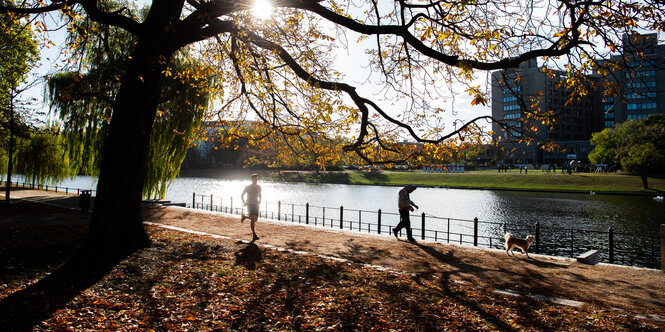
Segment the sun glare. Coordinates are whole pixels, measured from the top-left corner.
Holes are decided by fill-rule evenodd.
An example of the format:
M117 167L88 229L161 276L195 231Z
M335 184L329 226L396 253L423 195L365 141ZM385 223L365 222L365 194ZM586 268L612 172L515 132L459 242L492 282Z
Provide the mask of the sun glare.
M266 0L256 0L253 5L252 12L254 16L263 20L264 20L270 17L272 13L273 9L273 8L270 2Z

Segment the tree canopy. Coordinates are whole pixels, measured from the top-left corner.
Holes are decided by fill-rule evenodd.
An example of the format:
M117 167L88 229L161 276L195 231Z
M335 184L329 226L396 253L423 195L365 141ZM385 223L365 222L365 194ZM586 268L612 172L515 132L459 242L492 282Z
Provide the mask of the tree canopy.
M0 78L0 102L2 106L2 115L7 111L12 90L16 89L18 85L24 82L28 73L32 67L39 58L39 54L36 37L34 35L31 23L25 15L0 11ZM9 6L14 6L13 0L0 0L0 7Z
M665 114L652 114L647 119L637 120L630 120L605 129L598 133L594 133L591 139L591 143L595 148L589 155L590 161L594 163L620 163L623 170L635 173L641 177L644 189L648 189L648 175L665 173Z

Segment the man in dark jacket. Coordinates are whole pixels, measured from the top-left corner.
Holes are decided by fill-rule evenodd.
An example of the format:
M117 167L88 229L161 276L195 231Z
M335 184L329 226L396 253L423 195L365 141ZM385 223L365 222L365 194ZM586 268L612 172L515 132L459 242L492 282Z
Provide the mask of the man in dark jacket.
M402 228L406 228L407 236L409 241L416 242L412 235L412 231L410 223L410 217L409 213L413 211L419 207L416 204L410 200L409 194L416 190L416 186L410 183L400 190L398 194L398 206L400 217L400 221L398 225L393 229L393 233L397 239L398 237L398 233Z

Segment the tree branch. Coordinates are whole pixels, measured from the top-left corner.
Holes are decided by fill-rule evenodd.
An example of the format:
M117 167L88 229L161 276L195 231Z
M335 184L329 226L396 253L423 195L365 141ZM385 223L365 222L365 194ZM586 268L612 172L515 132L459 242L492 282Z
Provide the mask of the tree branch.
M507 58L496 61L485 62L471 59L462 59L456 55L450 55L444 54L426 45L409 31L407 25L391 25L381 26L364 24L347 17L338 14L320 5L316 2L307 2L303 1L299 2L288 3L283 7L298 8L310 11L317 14L333 23L340 25L359 33L369 35L394 35L402 37L409 45L428 57L449 65L459 67L463 66L483 70L493 70L518 67L520 63L533 58L559 56L567 54L570 50L585 43L579 39L579 33L578 29L584 21L580 16L568 30L569 32L558 39L549 47L527 51L515 57ZM578 14L581 16L586 14ZM568 34L572 33L572 37Z
M79 0L74 3L79 3L87 13L90 20L103 24L107 24L121 28L137 36L141 31L141 26L139 23L128 17L119 14L122 11L110 12L106 12L99 9L95 0Z

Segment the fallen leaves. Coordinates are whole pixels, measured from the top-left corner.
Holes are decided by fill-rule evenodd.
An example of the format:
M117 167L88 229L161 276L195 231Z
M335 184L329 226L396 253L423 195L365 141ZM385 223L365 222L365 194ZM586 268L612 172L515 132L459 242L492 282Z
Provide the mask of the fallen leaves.
M503 296L469 283L464 284L451 282L444 278L412 276L368 269L361 266L327 260L310 255L297 255L235 242L147 227L154 246L136 253L120 263L97 283L83 291L34 328L38 331L65 330L175 330L179 331L242 330L505 330L657 330L665 328L665 323L638 319L629 313L590 305L573 308L524 297ZM65 228L58 234L49 229L52 242L68 243L72 248L60 250L56 256L48 255L48 262L32 256L40 254L39 229L13 228L13 234L1 233L0 240L11 238L18 243L1 252L15 268L1 270L0 301L48 274L67 258L80 243L67 238L73 234L81 234ZM243 256L242 260L252 260L252 269L244 262L238 265L239 251L255 253ZM25 252L20 248L33 248Z

